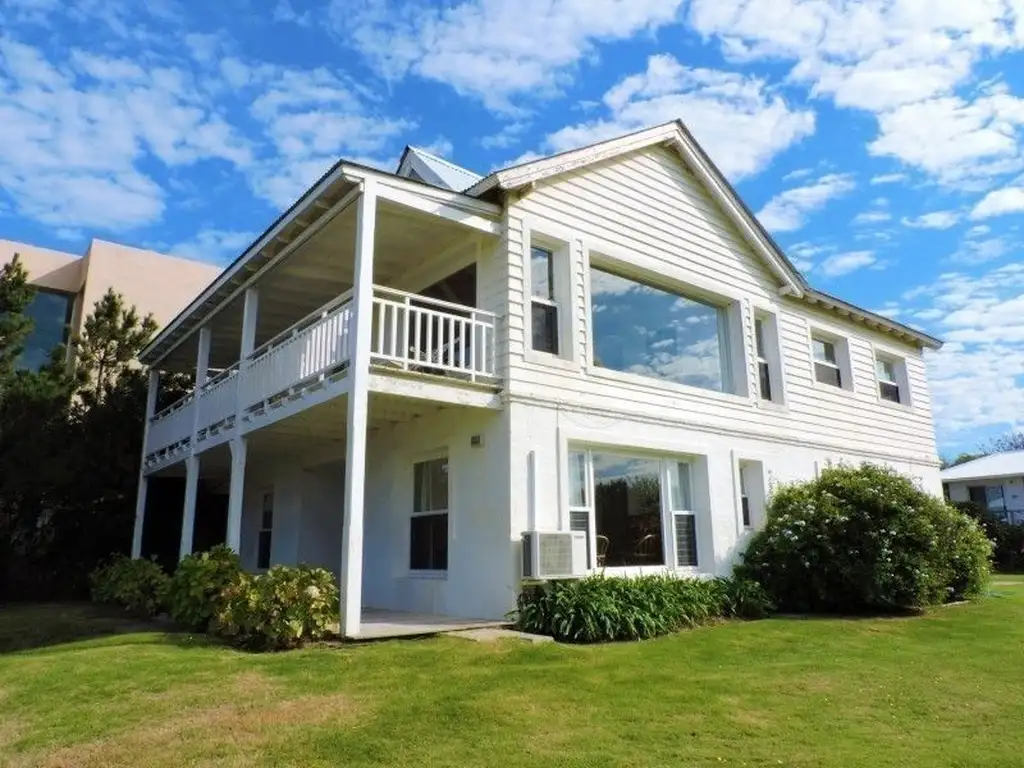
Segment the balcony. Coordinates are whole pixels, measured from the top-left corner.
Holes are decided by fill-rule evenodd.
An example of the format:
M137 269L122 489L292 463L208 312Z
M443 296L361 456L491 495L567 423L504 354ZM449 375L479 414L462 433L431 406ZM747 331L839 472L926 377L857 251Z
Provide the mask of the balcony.
M351 291L345 292L260 346L248 357L217 373L194 392L154 415L149 424L144 454L148 471L220 443L234 435L248 433L309 407L344 394L350 358L353 311ZM378 376L407 379L413 387L429 382L494 391L499 383L495 367L495 314L475 308L374 285L372 307L371 366Z

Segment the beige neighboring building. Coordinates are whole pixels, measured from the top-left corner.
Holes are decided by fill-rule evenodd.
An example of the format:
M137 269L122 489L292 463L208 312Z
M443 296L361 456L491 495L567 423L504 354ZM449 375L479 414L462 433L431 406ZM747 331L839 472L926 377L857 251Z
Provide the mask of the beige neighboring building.
M161 328L170 321L222 271L217 266L94 239L83 256L0 239L0 265L10 262L18 253L38 291L29 311L37 324L26 345L22 363L34 369L45 362L53 348L77 332L97 301L111 288L120 293L128 305L135 305L141 315L151 313Z

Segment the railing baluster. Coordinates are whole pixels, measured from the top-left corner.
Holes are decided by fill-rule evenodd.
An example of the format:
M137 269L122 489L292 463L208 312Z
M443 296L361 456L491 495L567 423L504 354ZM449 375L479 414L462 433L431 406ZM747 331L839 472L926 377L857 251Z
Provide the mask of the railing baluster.
M421 314L418 308L413 307L411 311L414 322L414 342L412 352L414 362L420 363L421 337Z

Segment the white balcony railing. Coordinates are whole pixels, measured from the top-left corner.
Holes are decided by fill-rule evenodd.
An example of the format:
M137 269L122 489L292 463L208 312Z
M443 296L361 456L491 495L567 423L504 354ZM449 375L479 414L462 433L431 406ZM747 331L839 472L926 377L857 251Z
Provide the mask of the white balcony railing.
M315 382L344 371L349 363L353 310L350 290L313 312L254 351L252 355L217 374L195 392L152 417L147 440L147 457L190 443L194 435L201 442L220 426L234 424L235 415L252 413ZM374 287L371 359L373 363L406 371L471 381L494 380L495 315L478 309L382 287Z

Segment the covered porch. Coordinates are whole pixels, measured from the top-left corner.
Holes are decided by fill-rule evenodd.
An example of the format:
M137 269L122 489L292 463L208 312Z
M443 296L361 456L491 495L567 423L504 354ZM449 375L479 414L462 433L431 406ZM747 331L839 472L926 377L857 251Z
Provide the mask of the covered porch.
M515 544L502 511L507 502L507 448L503 440L503 414L497 402L446 403L427 397L413 397L370 389L368 400L363 502L358 512L363 524L361 543L346 541L349 458L348 443L348 393L298 412L245 437L246 463L238 466L229 441L149 474L154 490L143 516L143 556L159 554L153 546L163 538L162 560L170 563L191 551L230 541L230 488L241 485L237 548L246 570L259 573L275 565L309 564L342 575L346 566L359 562L359 625L350 625L343 634L361 638L423 634L502 623L515 595ZM374 381L392 383L392 375L373 376ZM168 482L176 488L167 504ZM192 463L195 481L187 476Z
M255 570L277 562L322 564L339 574L342 591L342 633L359 636L362 606L435 613L466 605L440 586L401 588L400 582L420 583L403 554L390 545L379 552L372 548L394 537L372 528L394 514L409 515L413 466L393 463L412 444L443 453L450 447L440 427L447 421L459 428L497 417L502 376L495 352L503 275L492 257L500 231L498 207L368 169L340 165L308 193L151 344L142 357L152 370L133 554L141 554L149 479L178 475L184 478L180 557L192 551L199 484L220 486L228 498L224 540ZM157 413L158 372L193 374L195 387L184 397ZM388 561L389 576L365 584L391 584L376 595L364 588L364 550L369 571ZM274 531L260 523L264 519L291 519L294 528ZM475 616L470 604L460 614Z

